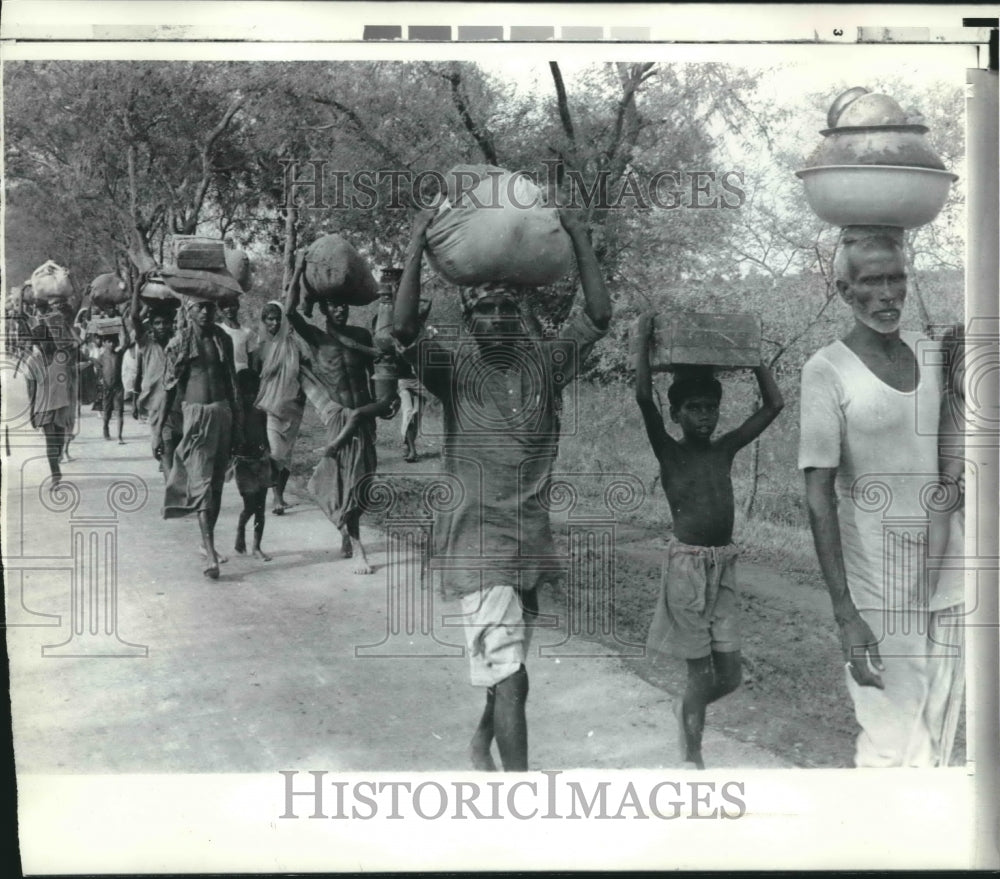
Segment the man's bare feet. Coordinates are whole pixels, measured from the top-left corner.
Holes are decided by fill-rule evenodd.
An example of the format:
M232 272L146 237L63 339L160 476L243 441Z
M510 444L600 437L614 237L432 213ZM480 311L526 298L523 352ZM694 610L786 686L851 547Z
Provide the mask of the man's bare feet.
M263 561L268 562L272 560L271 557L264 553L261 548L257 547L252 550L252 557Z
M228 562L228 557L222 555L215 551L216 564L224 564ZM202 556L207 559L209 555L203 545L200 550Z
M343 537L343 542L342 546L344 558L355 558L356 560L352 570L356 574L371 574L374 570L368 562L364 548L359 539L351 537L346 533Z
M124 445L126 444L124 440L119 438L118 443L120 445Z
M214 580L218 580L220 573L218 564L213 564L203 569L203 573L205 577Z

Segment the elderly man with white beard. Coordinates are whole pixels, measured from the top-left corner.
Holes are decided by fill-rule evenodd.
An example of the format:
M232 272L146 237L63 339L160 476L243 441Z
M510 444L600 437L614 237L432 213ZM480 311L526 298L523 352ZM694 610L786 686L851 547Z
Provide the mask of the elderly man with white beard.
M907 289L907 274L901 246L902 230L883 227L850 227L844 230L834 269L838 293L853 311L854 325L844 337L817 351L803 367L799 467L804 470L809 518L821 570L830 594L846 661L847 684L860 728L854 762L858 767L931 766L937 762L924 714L928 689L926 545L902 524L928 518L920 499L937 472L937 422L942 384L936 368L920 362L917 350L922 334L899 330ZM873 503L864 486L884 493L885 504Z

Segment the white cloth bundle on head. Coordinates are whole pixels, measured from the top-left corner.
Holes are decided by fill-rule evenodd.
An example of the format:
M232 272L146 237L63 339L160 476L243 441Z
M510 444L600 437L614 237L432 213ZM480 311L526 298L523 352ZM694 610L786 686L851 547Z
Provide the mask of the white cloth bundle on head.
M31 278L31 285L33 296L36 300L69 300L73 294L73 290L69 275L68 270L49 259L33 271Z
M541 190L524 174L515 174L490 165L457 165L445 176L449 199L441 204L437 215L427 230L428 256L433 267L451 283L461 286L477 285L493 281L523 286L546 286L568 274L574 264L572 243L555 208L545 205Z

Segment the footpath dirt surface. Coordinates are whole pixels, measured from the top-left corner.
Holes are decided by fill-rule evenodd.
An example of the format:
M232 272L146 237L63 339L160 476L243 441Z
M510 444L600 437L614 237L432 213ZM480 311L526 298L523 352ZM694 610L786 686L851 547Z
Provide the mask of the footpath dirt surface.
M146 424L126 419L126 445L101 440L99 415L84 410L63 479L77 488L57 501L47 491L48 468L38 433L14 429L4 461L6 598L16 759L20 772L93 773L254 772L290 769L431 771L467 768L466 745L481 709L482 693L469 685L459 628L434 626L440 643L420 630L420 611L402 609L402 634L388 638L397 606L388 599L390 586L405 579L400 563L389 560L385 535L372 528L362 529L376 573L358 576L341 556L335 530L304 496L283 518L269 515L263 544L273 561L263 562L231 552L239 499L233 483L226 486L217 539L230 558L217 582L203 578L196 520L164 521L160 516L163 480L150 456ZM852 743L850 717L822 593L758 566L744 566L745 647L747 687L710 710L703 751L712 767L849 766ZM671 705L682 687L683 669L623 657L620 645L567 635L562 591L546 593L541 606L560 622L536 633L534 648L557 648L557 655L531 656L529 713L531 768L664 768L681 766ZM656 543L639 533L624 535L616 557L619 582L633 584L618 600L646 601L659 569ZM432 602L432 618L459 612L457 606L419 589L410 597ZM5 389L7 412L18 411L24 389L19 379ZM104 551L109 557L84 571L72 558ZM407 465L383 456L384 470L396 472ZM624 631L624 641L640 642L646 633ZM416 468L433 470L438 462L424 459ZM113 655L75 655L91 649Z

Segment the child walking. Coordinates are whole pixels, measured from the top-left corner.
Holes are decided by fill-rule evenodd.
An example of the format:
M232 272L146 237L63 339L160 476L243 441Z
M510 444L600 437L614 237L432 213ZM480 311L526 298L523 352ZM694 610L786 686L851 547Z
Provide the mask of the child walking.
M649 351L652 329L652 314L641 317L637 331L640 345L636 371L636 397L653 451L660 465L661 481L672 512L673 530L663 568L662 585L646 645L652 652L668 652L687 661L687 686L677 710L683 760L703 770L702 739L707 705L736 689L742 681L735 570L738 549L731 542L734 520L731 466L736 453L762 433L783 408L782 396L767 366L754 368L763 403L740 427L714 440L711 436L717 426L722 389L709 367L689 367L677 372L668 392L670 418L683 432L679 441L669 436L653 397Z
M263 561L271 561L270 557L263 552L261 544L265 520L265 505L268 488L275 484L275 467L270 455L267 434L267 414L254 406L259 390L259 376L252 369L242 369L237 374L237 387L243 412L244 442L234 455L233 467L236 484L244 505L238 519L235 552L246 554L245 528L252 516L254 521L253 530L252 556Z
M113 412L117 417L117 434L118 444L124 444L123 435L124 409L124 386L122 372L125 344L118 335L104 335L101 339L102 348L98 360L103 391L102 401L103 433L104 440L110 440L110 422Z

